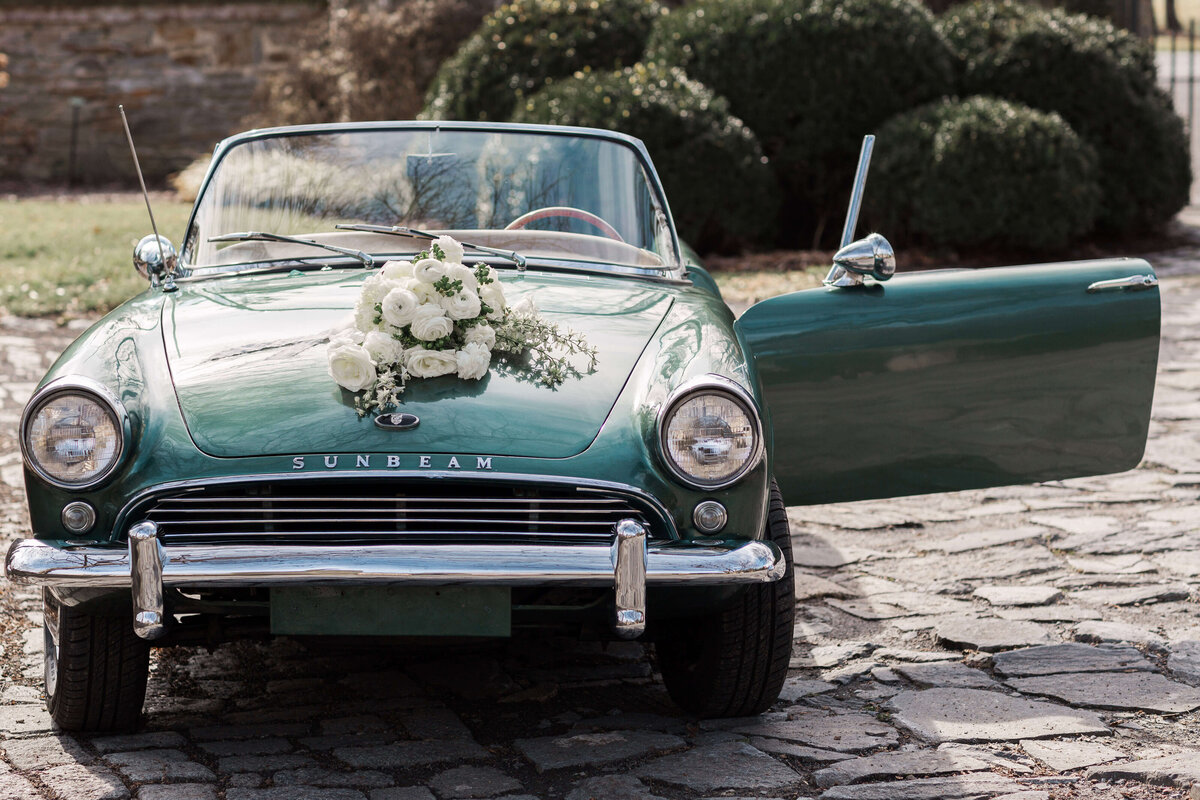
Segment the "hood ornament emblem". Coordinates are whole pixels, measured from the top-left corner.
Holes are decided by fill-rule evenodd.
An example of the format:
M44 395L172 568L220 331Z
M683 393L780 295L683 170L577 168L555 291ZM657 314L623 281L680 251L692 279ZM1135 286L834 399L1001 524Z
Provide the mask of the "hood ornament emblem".
M388 414L381 414L375 417L375 423L380 429L397 431L404 430L409 430L415 428L419 425L419 419L416 415L409 413L390 413Z

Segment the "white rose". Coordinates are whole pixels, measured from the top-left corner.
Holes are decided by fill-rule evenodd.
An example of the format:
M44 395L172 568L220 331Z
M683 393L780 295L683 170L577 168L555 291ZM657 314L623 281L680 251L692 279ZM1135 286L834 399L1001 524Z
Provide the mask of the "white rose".
M444 252L446 263L461 264L464 256L464 248L458 241L447 235L442 235L437 238L434 243Z
M413 277L413 264L409 261L406 260L402 261L390 261L385 263L381 269L380 273L386 280L398 280Z
M420 347L416 347L407 351L405 356L407 369L410 375L417 378L430 378L453 373L458 367L454 351L444 351L430 350Z
M360 346L351 344L337 344L327 350L329 375L342 387L352 392L357 392L367 388L375 382L377 377L375 367L367 350Z
M449 335L453 330L454 324L441 307L433 304L424 304L418 308L410 325L410 330L413 336L424 341L433 341Z
M396 339L391 334L380 331L372 331L365 336L362 346L378 366L396 364L402 360L404 351L402 343Z
M496 331L489 325L485 323L483 324L475 325L467 329L465 336L466 343L478 343L483 345L490 350L494 347L496 338Z
M537 314L537 310L536 303L532 295L527 294L513 306L512 311L517 314L533 316Z
M479 282L472 269L460 264L447 264L445 268L445 274L452 280L458 280L462 282L463 288L472 292L477 292L479 288Z
M441 296L431 283L418 281L415 279L410 279L406 288L415 294L422 304L438 304Z
M503 318L505 306L505 300L499 282L493 282L482 287L480 293L482 301L491 307L492 311L487 317L492 320L499 320Z
M448 297L440 297L440 305L452 320L472 319L480 315L481 307L480 297L470 290L464 290Z
M413 275L418 281L432 284L445 275L445 268L442 262L433 258L426 258L415 263L413 267Z
M460 379L469 380L479 380L487 373L490 363L491 353L489 348L477 342L467 344L456 353L457 374Z
M362 344L364 337L364 333L360 330L354 327L347 327L331 332L329 338L329 345L334 346L341 344Z
M411 323L417 310L422 304L420 299L410 290L402 288L394 288L382 299L382 316L386 322L398 328Z

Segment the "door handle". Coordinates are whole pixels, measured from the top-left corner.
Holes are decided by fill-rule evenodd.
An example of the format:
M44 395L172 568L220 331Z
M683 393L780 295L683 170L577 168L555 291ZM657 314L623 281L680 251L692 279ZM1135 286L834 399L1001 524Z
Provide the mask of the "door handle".
M1140 291L1150 289L1158 286L1158 278L1152 274L1145 275L1135 275L1123 278L1105 280L1092 283L1087 288L1087 293L1116 290L1131 291Z

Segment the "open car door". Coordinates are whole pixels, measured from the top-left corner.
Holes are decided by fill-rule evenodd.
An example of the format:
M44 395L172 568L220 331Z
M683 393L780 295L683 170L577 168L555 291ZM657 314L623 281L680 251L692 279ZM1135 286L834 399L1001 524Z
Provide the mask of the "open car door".
M757 369L773 437L773 470L787 504L809 504L928 493L1110 473L1134 468L1142 457L1148 430L1159 345L1160 305L1157 283L1150 265L1141 260L1117 259L980 270L946 270L901 275L885 284L809 290L769 299L750 308L735 325Z

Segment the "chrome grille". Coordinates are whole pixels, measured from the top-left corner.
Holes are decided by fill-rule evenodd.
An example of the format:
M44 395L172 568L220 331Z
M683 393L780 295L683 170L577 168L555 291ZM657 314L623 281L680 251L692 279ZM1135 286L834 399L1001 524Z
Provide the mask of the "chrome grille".
M163 544L245 543L271 541L282 543L482 543L547 542L595 544L611 542L615 522L631 516L649 525L647 514L627 498L610 493L567 486L536 487L474 483L446 485L439 480L423 484L400 484L390 481L327 481L323 480L204 486L154 497L131 511L128 521L150 520L158 524Z

